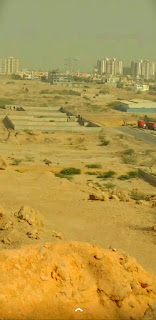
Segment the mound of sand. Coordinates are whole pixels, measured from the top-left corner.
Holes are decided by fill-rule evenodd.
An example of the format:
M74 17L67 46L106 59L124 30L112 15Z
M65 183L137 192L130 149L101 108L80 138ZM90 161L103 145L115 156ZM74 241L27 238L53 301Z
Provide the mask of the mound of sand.
M22 219L22 221L26 221L29 225L36 226L43 226L44 224L42 220L43 220L43 219L39 211L26 206L23 206L19 211L19 212L14 215L21 221Z
M74 243L60 243L39 245L32 247L27 247L17 250L4 250L0 252L0 259L1 263L0 274L1 291L0 294L0 318L11 319L81 319L140 319L145 316L146 312L153 309L156 302L156 276L147 272L132 258L123 253L109 250L105 250L83 243L72 242ZM83 312L75 312L75 308L82 308Z
M7 245L15 247L18 245L20 245L21 241L28 239L26 238L35 239L40 239L40 235L43 231L44 227L44 221L43 217L39 211L34 209L27 206L22 206L19 211L14 213L6 212L5 211L1 206L0 209L0 242L1 242L5 245Z

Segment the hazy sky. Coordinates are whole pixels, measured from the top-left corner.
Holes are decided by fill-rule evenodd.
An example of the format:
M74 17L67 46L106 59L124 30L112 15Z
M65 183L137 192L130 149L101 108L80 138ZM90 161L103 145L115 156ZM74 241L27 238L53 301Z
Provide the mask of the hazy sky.
M64 64L64 58L73 57L79 58L80 70L92 70L97 60L106 56L114 57L128 61L139 58L156 60L156 0L0 0L0 57L9 56L14 56L19 58L23 66L30 68L40 68L51 69Z

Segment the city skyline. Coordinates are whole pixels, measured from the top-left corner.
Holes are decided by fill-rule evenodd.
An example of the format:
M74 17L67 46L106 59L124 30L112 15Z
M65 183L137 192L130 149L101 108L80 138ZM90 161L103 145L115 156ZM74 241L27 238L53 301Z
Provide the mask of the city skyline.
M151 77L145 75L149 72L152 76L156 75L156 61L151 61L148 59L144 59L146 60L141 59L133 60L131 59L128 66L124 62L124 60L119 60L115 58L117 57L105 57L105 58L97 60L97 65L96 63L93 67L92 65L92 71L97 68L98 69L98 73L102 75L102 74L123 75L124 71L125 70L122 69L127 68L132 70L132 74L135 78L137 75L144 75L144 79L148 79ZM0 73L12 74L17 72L20 71L41 71L46 72L54 70L54 69L45 69L40 66L37 68L25 68L27 67L21 65L20 60L19 58L10 56L8 57L0 57ZM72 65L72 59L77 60L73 58L67 58L63 60L67 62L63 65L66 66L62 69L58 66L55 69L67 71L70 72L86 72L86 70L80 71L78 67L74 70L71 69ZM144 73L142 74L141 67L140 63L143 63L144 67ZM148 63L149 65L148 67L144 64ZM10 61L13 66L10 67ZM135 67L137 69L134 71Z
M106 56L114 56L119 60L123 60L126 66L133 60L142 59L156 60L156 45L153 40L156 36L155 5L155 0L148 2L145 0L132 1L118 0L96 0L98 1L89 0L74 2L71 0L56 0L37 0L24 2L19 0L1 0L0 9L1 18L0 39L2 44L1 49L1 57L10 56L20 57L21 64L27 68L34 68L51 69L56 68L59 64L62 68L64 64L64 58L73 57L78 57L80 62L80 70L91 70L98 57L100 58L103 53Z

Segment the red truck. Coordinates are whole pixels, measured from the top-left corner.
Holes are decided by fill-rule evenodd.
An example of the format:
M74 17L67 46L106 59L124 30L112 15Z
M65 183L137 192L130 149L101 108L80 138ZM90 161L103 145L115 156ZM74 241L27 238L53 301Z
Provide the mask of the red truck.
M148 128L148 129L152 130L156 130L156 123L154 122L148 122L148 126L147 124Z
M147 127L146 122L142 120L138 120L138 128L141 128L146 129Z

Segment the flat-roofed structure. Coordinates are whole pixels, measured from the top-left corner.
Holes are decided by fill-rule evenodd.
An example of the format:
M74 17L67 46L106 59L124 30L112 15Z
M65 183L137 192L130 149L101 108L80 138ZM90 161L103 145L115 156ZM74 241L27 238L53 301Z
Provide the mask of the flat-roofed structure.
M118 110L129 113L156 113L156 102L151 101L147 100L136 99L132 100L121 100L119 101L119 105L117 105L115 109Z

